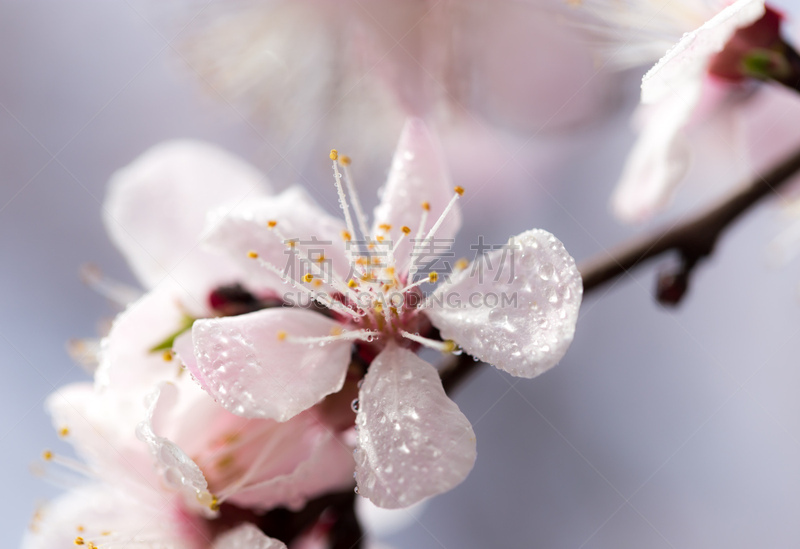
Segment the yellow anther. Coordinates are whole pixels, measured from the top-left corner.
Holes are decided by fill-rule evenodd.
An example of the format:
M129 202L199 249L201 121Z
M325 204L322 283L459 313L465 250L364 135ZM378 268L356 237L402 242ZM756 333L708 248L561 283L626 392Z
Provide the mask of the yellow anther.
M371 264L375 266L377 266L382 265L382 261L381 258L377 257L373 257L371 261Z
M430 211L430 204L428 201L424 201L421 205L422 209L426 211Z
M90 549L98 549L96 545L92 542L88 542L87 548Z
M389 224L380 224L378 227L382 230L386 232L388 232L391 230L392 226Z
M353 279L351 279L347 284L349 288L353 288L357 287L358 283Z
M221 469L225 469L230 467L235 463L235 458L233 454L227 454L221 458L216 462L217 468Z
M168 350L167 350L163 352L162 356L163 360L168 362L172 361L173 357L173 355L172 351Z
M324 255L320 255L319 258L316 259L316 262L321 263L323 263L326 259Z
M209 505L209 509L213 511L215 511L219 510L219 506L220 508L218 497L214 496L213 495L211 504Z
M383 309L383 307L381 303L379 302L377 303L376 303L374 307L374 311L379 314L382 313Z
M338 159L338 152L336 149L332 149L329 156L331 160L335 160L334 161Z
M79 524L76 528L77 531L82 533L82 532L86 531L85 530L84 526L80 525Z
M102 534L100 535L105 536L109 536L111 535L111 531L104 531L100 533Z
M355 263L359 265L367 265L369 262L369 258L368 258L364 256L359 256L361 257L356 258Z
M455 193L459 195L459 196L463 196L464 192L465 192L463 187L459 186L455 186L454 189Z
M293 249L295 248L297 244L297 240L295 239L292 239L285 241L286 246Z
M387 274L391 276L395 274L395 267L391 266L385 269L386 274Z
M277 334L277 339L280 341L284 341L287 337L287 333L284 331L278 331Z
M339 159L340 163L345 166L347 166L351 164L351 159L350 157L346 155L342 155Z
M428 279L429 277L429 282L433 283L437 282L438 278L438 273L434 271L430 273L429 272Z
M45 450L42 455L42 457L45 461L49 461L53 459L54 455L52 451L48 450Z
M457 344L452 340L445 340L443 343L443 351L446 352L452 352L456 350L457 348Z
M304 282L309 283L313 280L314 276L310 273L306 273L302 278Z
M407 235L411 233L411 229L407 226L403 226L401 229L402 232Z
M273 228L277 225L277 221L275 220L269 220L267 223L268 228Z
M352 240L352 235L347 231L342 231L341 235L342 237L345 241L349 241Z
M468 259L462 258L455 263L456 270L465 270L469 265Z
M343 329L339 326L333 326L330 332L331 337L332 336L338 336L342 334L343 333Z
M382 235L377 235L376 237L376 241L379 242L383 242L385 239L386 238Z
M247 256L252 259L255 259L259 257L258 253L252 250L250 250L249 252L248 250Z
M66 427L62 427L59 431L59 435L62 437L65 437L69 435L70 432L68 427L64 426Z
M85 545L85 542L83 538L79 536L75 538L74 543L76 545L81 546Z
M323 285L323 281L320 279L314 279L313 282L314 287L320 287Z

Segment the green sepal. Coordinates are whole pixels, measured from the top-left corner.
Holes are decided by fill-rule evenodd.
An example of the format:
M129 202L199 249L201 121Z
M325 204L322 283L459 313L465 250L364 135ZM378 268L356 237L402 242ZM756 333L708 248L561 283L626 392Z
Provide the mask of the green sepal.
M174 332L157 344L148 350L152 353L169 350L173 347L175 339L187 331L191 329L196 319L188 315L184 314L181 319L180 324L180 328Z

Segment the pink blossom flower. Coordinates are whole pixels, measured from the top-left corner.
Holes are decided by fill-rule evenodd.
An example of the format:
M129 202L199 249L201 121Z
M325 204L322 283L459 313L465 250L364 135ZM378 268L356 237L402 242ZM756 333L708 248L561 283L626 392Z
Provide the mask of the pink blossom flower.
M66 549L78 547L89 549L104 549L114 547L124 547L154 549L286 549L286 545L265 535L254 526L246 523L231 527L212 527L197 516L184 511L178 501L152 493L144 499L134 497L119 486L98 483L84 486L71 491L37 511L30 529L22 544L23 549Z
M702 144L692 144L688 135L709 122L726 122L726 113L735 111L737 102L741 102L746 78L764 76L748 68L753 54L778 56L776 48L781 42L779 30L782 17L760 0L737 0L733 2L682 1L663 6L634 1L609 7L593 1L589 9L609 25L604 34L612 39L614 54L622 64L633 64L666 49L664 37L674 36L677 43L646 73L642 81L641 106L635 117L640 135L629 156L612 200L613 210L624 221L640 221L665 207L670 201L674 190L684 178L691 163L692 149L705 150ZM727 146L735 148L734 156L743 154L738 142L745 140L729 133L723 136L715 135L713 139L726 141ZM746 175L746 163L739 162L742 168L739 178Z
M582 292L581 278L571 257L555 237L543 230L526 231L472 263L458 262L453 273L426 298L419 287L439 280L437 271L415 279L420 270L418 251L438 239L450 242L461 222L458 202L465 190L451 185L436 142L419 119L406 123L373 223L369 227L355 192L347 158L331 152L344 223L320 210L302 189L292 188L276 196L264 196L210 215L204 243L228 255L243 268L245 285L255 294L277 296L300 303L304 297L315 304L289 308L269 308L236 316L195 320L191 331L175 340L175 349L202 387L228 410L242 417L289 421L325 398L340 391L353 364L367 370L358 394L357 417L356 474L359 492L381 507L404 507L458 485L472 468L475 457L475 438L469 422L445 393L436 369L413 352L423 345L447 353L464 351L516 376L532 378L556 364L572 341ZM488 295L498 299L490 304L481 299Z

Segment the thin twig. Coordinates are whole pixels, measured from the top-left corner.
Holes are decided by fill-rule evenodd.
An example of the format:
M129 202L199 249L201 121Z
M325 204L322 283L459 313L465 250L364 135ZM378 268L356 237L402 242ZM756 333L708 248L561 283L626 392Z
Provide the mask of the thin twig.
M750 183L715 205L697 214L682 224L658 231L617 247L583 263L579 267L583 280L585 294L635 268L651 259L671 251L678 253L682 263L681 269L672 275L669 281L672 286L658 290L665 293L661 297L675 304L682 297L691 274L700 261L711 254L720 236L730 225L764 198L776 191L800 170L800 149L780 163L765 175L758 177ZM450 393L481 364L465 353L442 369L441 377L446 391Z
M720 236L731 224L765 197L776 191L800 170L800 150L798 150L766 174L759 177L724 200L694 216L684 223L664 230L660 230L617 247L583 263L578 267L583 279L584 291L587 292L637 267L648 260L669 251L677 252L690 271L704 258L711 254Z

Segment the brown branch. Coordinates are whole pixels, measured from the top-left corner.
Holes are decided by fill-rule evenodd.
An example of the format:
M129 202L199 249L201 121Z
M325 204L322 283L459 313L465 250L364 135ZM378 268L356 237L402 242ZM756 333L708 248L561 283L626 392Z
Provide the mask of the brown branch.
M617 247L583 263L578 267L583 279L584 293L589 292L639 266L649 260L670 251L678 252L681 262L679 271L663 277L659 280L658 298L663 302L675 304L682 298L688 286L689 277L699 262L712 253L719 238L730 225L764 198L777 190L800 170L800 149L786 158L770 171L715 205L695 215L682 224L657 231ZM450 393L481 364L465 353L442 369L441 378L446 391Z
M766 196L777 190L800 170L800 149L780 163L770 171L715 205L697 214L684 223L664 230L660 230L615 248L583 263L578 267L583 279L584 291L587 292L637 267L648 260L671 250L678 253L684 265L682 276L686 279L699 261L711 254L721 234L736 220Z

